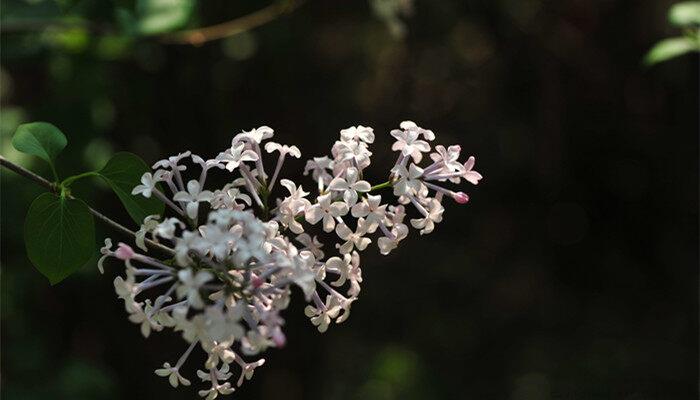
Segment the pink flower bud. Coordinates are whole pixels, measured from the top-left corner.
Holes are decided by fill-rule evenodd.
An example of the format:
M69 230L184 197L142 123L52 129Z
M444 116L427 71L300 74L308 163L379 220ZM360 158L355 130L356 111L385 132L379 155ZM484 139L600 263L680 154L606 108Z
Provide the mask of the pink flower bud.
M469 201L469 197L466 193L462 192L458 192L454 194L453 197L456 202L460 204L465 204Z
M275 329L274 328L272 335L272 339L275 344L278 348L284 347L286 343L286 337L279 327Z
M254 288L258 288L263 285L264 281L263 279L256 275L253 275L252 279L251 280L252 285Z
M136 254L133 249L129 246L125 244L120 242L118 245L118 247L114 253L117 258L121 260L127 261L133 258Z

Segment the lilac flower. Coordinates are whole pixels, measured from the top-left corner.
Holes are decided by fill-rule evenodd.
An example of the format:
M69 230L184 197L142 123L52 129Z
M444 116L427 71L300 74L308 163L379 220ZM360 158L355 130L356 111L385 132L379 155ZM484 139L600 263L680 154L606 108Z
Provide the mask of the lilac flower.
M219 154L216 159L226 164L225 167L228 171L232 171L239 167L244 161L254 161L258 160L258 155L254 151L246 149L243 143L233 144L232 147Z
M169 363L165 362L163 365L163 368L155 370L155 374L162 377L168 377L169 382L173 388L177 388L179 383L185 386L190 386L190 381L184 378L179 372L179 368L171 367Z
M421 131L412 128L405 130L392 130L391 135L397 140L392 146L392 151L401 151L401 154L405 157L411 156L416 164L422 160L422 153L429 152L430 150L430 146L426 141L418 139Z
M334 231L336 218L338 218L347 214L349 210L349 208L347 204L343 202L335 202L331 203L331 194L327 192L327 194L319 196L316 204L312 205L305 210L305 217L306 221L313 225L323 220L323 230L326 232Z
M360 202L356 203L352 208L352 216L356 218L365 218L368 225L368 233L374 233L376 230L379 223L384 220L386 212L387 204L381 205L381 195L369 195Z
M373 143L375 139L375 136L372 128L358 125L340 131L341 140L347 142L352 140L357 141L361 141L367 143Z
M236 144L241 141L246 141L252 143L260 144L265 140L273 137L274 133L273 129L267 126L261 126L261 127L253 129L249 131L244 131L233 138L232 144Z
M415 195L421 191L424 185L419 178L423 175L423 170L414 164L411 164L408 170L401 164L392 171L398 176L398 180L394 184L394 195L398 196Z
M355 248L361 251L365 249L372 240L363 236L368 233L368 228L369 226L363 218L357 220L357 228L355 232L351 230L343 223L339 224L336 229L336 233L341 239L346 241L341 245L336 243L336 246L343 255L351 252Z
M181 285L177 287L177 294L179 298L187 298L189 305L196 309L200 309L204 307L204 304L199 292L202 285L212 280L214 277L210 272L204 271L200 271L195 274L191 269L183 269L178 272L178 277L181 283Z
M199 182L195 180L192 180L187 183L187 192L183 191L176 193L173 197L174 200L186 203L186 212L188 217L196 221L199 208L199 202L207 202L211 201L213 197L213 193L206 190L202 192Z
M297 236L296 235L296 240L300 243L305 246L304 249L309 251L318 259L322 259L324 256L324 252L320 249L323 247L323 243L320 242L316 236L312 238L308 233L303 233Z
M338 177L333 179L329 185L327 190L342 192L343 199L348 206L352 206L357 202L358 196L358 192L361 193L369 192L372 186L366 181L360 180L358 170L354 168L349 168L346 173L346 177L345 179Z
M483 178L481 174L473 170L475 163L475 156L470 156L464 165L464 179L475 185Z
M134 187L131 193L132 195L136 195L140 194L147 198L150 198L152 193L156 188L157 183L163 181L163 171L159 170L154 175L149 172L145 173L141 178L141 184Z
M435 223L438 223L442 221L442 215L444 211L444 207L435 199L431 199L428 206L427 214L422 218L415 219L411 219L411 223L414 228L421 229L420 233L421 235L432 232L434 228Z
M124 262L125 276L114 279L115 294L122 300L130 321L139 325L143 336L171 327L190 345L173 367L168 362L154 372L175 386L191 384L179 372L195 347L206 353L205 370L197 370L197 376L209 385L198 393L209 400L234 392L232 367L239 370L238 387L266 360L248 361L244 359L286 344L281 313L289 306L294 284L301 288L308 303L305 313L320 332L325 332L333 321L341 323L349 318L352 304L357 300L363 280L359 253L367 248L378 230L377 245L381 254L390 254L411 230L404 222L409 204L420 214L409 223L422 234L430 233L443 217L442 199L447 196L462 204L470 199L466 193L443 186L444 182L458 183L464 179L476 185L482 177L474 170L474 156L461 165L459 146L436 146L430 157L433 163L425 167L418 166L435 133L406 120L392 134L396 139L392 149L400 152L386 182L376 185L375 190L392 187L392 192L381 197L362 176L373 156L368 146L375 138L372 128L359 126L343 129L331 149L330 157L316 157L305 164L304 175L310 174L319 187L312 203L300 184L288 179L279 179L288 194L275 199L274 185L286 156L301 157L298 147L269 142L264 146L268 153L279 152L274 174L268 183L260 148L261 142L272 137L272 129L265 126L235 135L230 146L213 160L192 155L188 162L200 165L199 179L191 179L184 185L183 173L188 152L159 161L134 189L134 194L153 196L166 203L177 215L149 215L135 234L136 248L120 242L115 250L110 239L105 240L98 266L102 273L107 257ZM207 173L213 167L233 173L224 186L212 191L205 189ZM172 253L164 261L137 252L147 250L147 236L159 245L158 253ZM303 231L319 223L325 232L335 231L335 235L314 236ZM201 202L210 202L211 209L202 225L197 219ZM326 259L322 249L325 243L333 244L340 254ZM160 181L174 194L168 197L157 188Z

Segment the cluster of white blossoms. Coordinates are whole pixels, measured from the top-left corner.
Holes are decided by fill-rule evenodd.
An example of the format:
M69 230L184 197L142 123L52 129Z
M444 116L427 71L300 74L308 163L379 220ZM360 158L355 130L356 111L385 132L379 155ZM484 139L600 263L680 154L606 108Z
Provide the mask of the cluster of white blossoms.
M442 201L447 195L462 205L468 201L468 195L446 188L447 184L459 184L463 179L476 185L482 176L473 170L474 156L460 163L460 146L430 146L436 135L406 120L390 134L396 139L391 149L399 154L386 182L373 186L362 175L370 163L372 153L369 149L375 138L372 128L357 126L340 131L340 138L332 147L331 156L317 157L307 162L304 172L316 182L317 194L313 196L291 180L279 179L278 189L286 194L272 202L271 197L286 157L301 158L299 148L271 142L274 130L265 126L235 136L230 147L213 159L207 160L187 152L159 161L133 190L133 194L159 198L172 210L171 217L156 215L145 218L134 242L142 253L121 242L114 250L110 239L106 240L98 266L102 272L105 258L113 257L126 263L126 276L115 278L114 287L133 323L139 324L143 335L169 328L180 333L189 346L178 360L166 362L154 373L168 379L173 387L191 384L179 371L194 348L201 347L208 356L203 369L196 374L207 386L198 393L208 400L230 393L248 379L265 360L245 361L272 347L282 347L286 341L280 312L288 306L293 285L300 287L308 303L305 313L320 332L325 332L332 321L339 323L348 319L351 306L359 295L362 279L359 254L375 240L380 252L388 255L408 234L410 225L424 234L430 233L442 219ZM212 191L204 189L208 174L213 169L239 173L222 188ZM263 162L264 153L278 153L273 175L268 175ZM147 243L160 243L157 251L168 253L168 257L147 256ZM194 163L202 170L189 181L185 176ZM415 217L405 222L408 207L415 208ZM425 155L432 161L425 168L418 167ZM240 372L234 384L228 381L235 372Z

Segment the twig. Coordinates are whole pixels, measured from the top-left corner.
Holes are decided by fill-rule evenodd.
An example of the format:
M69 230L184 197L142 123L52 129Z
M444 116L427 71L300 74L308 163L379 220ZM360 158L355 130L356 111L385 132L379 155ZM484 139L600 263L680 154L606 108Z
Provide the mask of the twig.
M252 13L226 22L206 27L182 31L164 35L162 39L165 43L182 44L187 44L199 46L207 42L228 37L250 30L267 23L285 14L290 13L302 5L306 0L281 0L275 2L268 6Z
M13 163L0 154L0 165L42 186L54 194L58 194L60 191L60 187L54 183L51 182L29 170L19 165ZM135 237L135 232L111 219L100 212L89 206L88 207L90 213L95 217L111 227L127 235ZM170 255L174 255L174 251L171 249L161 244L146 238L144 242L151 247L169 254Z

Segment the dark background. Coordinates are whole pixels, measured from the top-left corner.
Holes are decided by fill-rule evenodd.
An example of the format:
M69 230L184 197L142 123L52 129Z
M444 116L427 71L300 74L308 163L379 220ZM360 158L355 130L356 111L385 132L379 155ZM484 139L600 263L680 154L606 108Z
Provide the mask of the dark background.
M222 151L236 132L265 124L273 127L280 142L300 145L304 158L328 153L341 128L358 124L373 126L378 136L369 173L373 184L382 181L393 160L388 131L407 118L435 131L441 144L459 143L486 178L477 186L467 188L472 200L467 206L448 204L444 220L430 236L411 235L391 256L381 257L373 246L364 255L364 286L348 321L320 335L305 317L299 292L285 315L288 347L266 353L267 364L232 399L697 399L698 354L698 57L691 54L648 69L641 62L646 51L658 40L678 33L665 22L669 1L478 1L418 0L403 40L393 37L364 1L340 2L310 1L293 13L243 35L198 46L166 45L150 37L110 47L100 32L73 36L38 30L2 33L2 154L40 173L48 173L42 162L17 154L8 143L19 122L49 120L66 132L70 142L57 167L64 176L100 166L112 151L134 151L149 162L188 149L207 157ZM101 277L94 262L54 288L26 260L21 232L23 216L40 189L12 174L2 171L2 396L6 399L193 399L200 384L194 373L202 355L191 358L185 371L194 386L176 390L151 372L165 361L173 362L186 347L177 333L159 333L144 341L113 292L114 265ZM261 8L259 2L206 1L198 7L199 26L219 22ZM88 202L126 224L130 220L111 192L87 183L77 190ZM83 12L96 21L109 21L112 12L94 4ZM284 176L300 180L303 160L286 163ZM100 226L99 238L124 239Z

